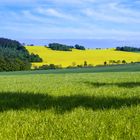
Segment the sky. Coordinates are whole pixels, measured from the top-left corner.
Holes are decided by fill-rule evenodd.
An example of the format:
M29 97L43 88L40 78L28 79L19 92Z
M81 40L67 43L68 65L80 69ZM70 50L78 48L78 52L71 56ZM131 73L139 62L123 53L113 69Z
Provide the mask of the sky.
M139 40L140 36L140 0L0 0L0 37L5 37L15 39L105 39L126 40Z

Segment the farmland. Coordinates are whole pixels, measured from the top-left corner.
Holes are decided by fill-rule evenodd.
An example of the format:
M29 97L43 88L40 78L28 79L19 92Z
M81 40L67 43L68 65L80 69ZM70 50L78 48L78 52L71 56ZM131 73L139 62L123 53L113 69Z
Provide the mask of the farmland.
M98 65L103 65L105 61L109 64L109 61L112 60L118 61L119 59L120 61L124 60L128 63L135 62L139 62L140 60L140 54L138 53L127 52L117 51L113 49L101 50L88 50L82 51L84 50L78 50L74 49L71 51L55 51L45 47L41 46L26 46L26 49L31 53L38 54L43 60L43 62L41 63L32 63L32 65L33 67L38 66L36 67L49 64L61 65L62 67L66 67L74 65L83 65L85 60L87 63L95 66Z
M122 139L140 139L140 71L140 65L138 64L133 65L115 66L100 68L101 67L86 69L59 70L49 71L51 70L45 71L5 72L0 73L0 139L9 140L21 139L40 140L48 139L52 140L61 139L98 139L102 140L107 139L115 140Z

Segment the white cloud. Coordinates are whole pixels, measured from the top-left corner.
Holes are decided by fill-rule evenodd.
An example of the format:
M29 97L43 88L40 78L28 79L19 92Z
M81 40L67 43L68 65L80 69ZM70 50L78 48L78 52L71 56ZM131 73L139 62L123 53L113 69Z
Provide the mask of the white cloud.
M124 7L118 3L116 3L112 2L114 3L101 4L95 8L86 8L82 10L82 14L83 13L90 18L93 19L104 21L112 22L117 23L122 23L129 24L136 23L136 24L140 23L140 18L139 20L140 14L140 12Z
M3 19L0 24L1 31L4 32L4 29L12 32L16 31L21 34L21 36L28 34L26 37L30 37L51 38L98 38L137 38L140 36L140 29L139 25L140 21L139 16L140 18L140 12L138 9L130 7L123 3L121 3L121 0L40 0L0 0L0 4L1 8L5 9L5 11L0 10L0 18ZM9 8L9 5L19 6L23 7L21 9L17 8L18 9ZM120 27L117 27L119 22ZM135 31L133 30L135 27ZM120 25L123 24L123 26ZM98 23L103 23L101 24Z
M22 14L24 18L30 20L41 21L41 18L34 15L29 11L28 10L24 10L23 12L22 10Z
M62 18L72 20L74 20L74 17L63 12L63 13L56 10L57 9L50 8L46 9L39 7L41 8L37 8L37 12L43 15L57 17L58 18Z

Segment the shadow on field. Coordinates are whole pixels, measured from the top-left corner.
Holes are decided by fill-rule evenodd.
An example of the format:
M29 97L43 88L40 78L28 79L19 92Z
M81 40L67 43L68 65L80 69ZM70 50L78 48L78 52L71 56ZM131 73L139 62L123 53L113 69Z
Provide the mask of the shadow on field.
M136 105L140 104L140 98L136 97L130 98L104 97L84 96L84 95L64 96L55 97L53 96L42 94L22 93L0 93L0 112L11 110L21 110L25 109L40 110L47 110L53 108L56 112L57 113L64 113L67 111L71 111L76 108L81 107L85 108L86 109L98 110L117 109L124 107L136 106Z
M95 87L96 88L107 86L115 86L125 88L131 88L140 87L140 82L128 82L114 83L105 83L95 82L91 82L88 81L84 82L84 84Z

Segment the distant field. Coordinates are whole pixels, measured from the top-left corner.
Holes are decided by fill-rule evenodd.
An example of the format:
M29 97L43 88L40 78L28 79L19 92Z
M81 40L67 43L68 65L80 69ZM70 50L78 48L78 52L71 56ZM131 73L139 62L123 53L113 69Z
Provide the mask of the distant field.
M85 69L67 69L47 71L15 72L0 73L0 140L54 140L58 139L67 140L76 140L74 139L83 140L140 140L140 71L140 63L135 65L116 66ZM112 72L116 70L117 72ZM99 72L101 73L94 73Z
M140 72L140 63L135 63L137 64L132 64L116 65L106 66L102 66L90 68L76 68L64 69L66 68L62 69L46 70L39 70L23 71L7 72L0 72L0 75L22 75L43 74L66 74L70 73L68 74L77 73L96 73L111 72Z
M51 64L60 65L63 67L71 66L75 64L76 65L83 65L86 60L88 64L97 65L103 65L105 61L108 63L109 63L109 60L116 60L114 61L121 60L126 60L128 64L129 63L133 61L133 62L137 62L140 61L140 54L138 53L127 52L115 51L114 49L102 50L89 50L83 51L74 49L70 52L60 51L55 51L51 50L48 48L41 46L26 46L26 47L30 53L34 53L39 55L43 60L43 63L33 63L32 66L39 66L47 64Z

